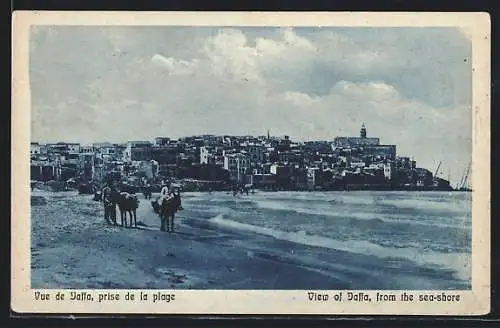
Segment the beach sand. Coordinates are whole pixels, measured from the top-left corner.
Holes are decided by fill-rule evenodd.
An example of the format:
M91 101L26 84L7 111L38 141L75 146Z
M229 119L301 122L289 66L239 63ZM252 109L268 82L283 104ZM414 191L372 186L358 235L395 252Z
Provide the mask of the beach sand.
M175 233L161 232L159 217L153 212L150 202L139 195L141 200L137 216L140 228L125 228L106 224L103 217L103 209L101 204L92 200L92 195L79 195L75 192L55 192L33 191L32 198L43 197L47 202L32 206L31 272L33 288L118 289L309 289L373 289L410 288L414 285L420 288L432 288L426 281L425 276L446 281L450 277L430 270L418 270L409 262L382 260L376 257L302 245L268 236L220 227L207 220L185 217L182 211L178 213ZM189 200L185 199L183 206L189 206Z

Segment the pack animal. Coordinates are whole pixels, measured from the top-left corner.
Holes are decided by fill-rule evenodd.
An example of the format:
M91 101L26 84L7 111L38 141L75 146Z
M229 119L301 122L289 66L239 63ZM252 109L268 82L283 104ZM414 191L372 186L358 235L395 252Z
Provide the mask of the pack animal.
M125 192L121 192L118 198L118 202L117 202L120 213L121 219L121 225L127 228L127 212L130 218L130 223L129 227L132 227L132 223L134 223L134 227L137 228L137 220L136 215L137 209L139 205L139 200L137 195Z
M164 199L160 206L157 201L151 201L152 206L155 213L159 215L161 221L161 225L160 230L163 231L167 230L169 232L174 232L174 223L175 215L177 211L182 210L181 198L179 194L175 194L172 198L168 199Z

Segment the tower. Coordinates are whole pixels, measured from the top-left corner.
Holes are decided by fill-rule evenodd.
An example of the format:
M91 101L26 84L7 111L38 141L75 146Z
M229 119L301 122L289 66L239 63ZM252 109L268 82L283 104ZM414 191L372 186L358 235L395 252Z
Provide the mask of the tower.
M268 129L267 132L267 140L270 140L270 133Z
M366 128L364 122L361 127L360 133L360 137L362 138L366 138Z

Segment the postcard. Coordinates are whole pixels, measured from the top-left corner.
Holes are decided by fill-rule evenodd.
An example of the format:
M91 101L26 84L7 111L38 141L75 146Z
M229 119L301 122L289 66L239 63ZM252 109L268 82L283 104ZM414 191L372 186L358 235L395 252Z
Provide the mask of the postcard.
M12 161L12 281L11 309L17 313L171 314L480 315L490 312L490 19L487 13L321 12L17 12L13 14Z

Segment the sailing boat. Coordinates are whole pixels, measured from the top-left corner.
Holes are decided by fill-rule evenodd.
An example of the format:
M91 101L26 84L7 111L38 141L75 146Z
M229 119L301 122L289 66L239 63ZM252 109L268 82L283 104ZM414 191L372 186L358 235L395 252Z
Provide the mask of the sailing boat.
M469 161L469 164L465 170L463 174L460 182L456 189L458 191L471 191L473 190L469 187L468 182L469 175L470 175L471 164Z

